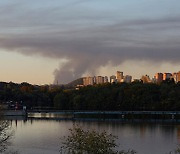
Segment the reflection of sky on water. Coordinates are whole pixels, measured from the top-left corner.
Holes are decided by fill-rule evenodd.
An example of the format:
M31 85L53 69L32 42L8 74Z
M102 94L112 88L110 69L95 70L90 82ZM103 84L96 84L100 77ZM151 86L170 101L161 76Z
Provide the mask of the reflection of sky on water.
M178 145L180 145L180 125L177 125L177 137Z
M70 128L72 127L71 122L67 123L64 125L61 123L54 121L50 121L42 120L44 121L38 120L39 121L33 120L28 120L27 122L23 121L17 121L17 127L16 125L16 121L13 121L12 125L15 131L15 136L13 142L13 146L20 150L21 151L22 149L22 153L28 152L30 149L30 153L32 153L32 151L39 151L39 153L49 153L50 150L52 154L53 153L58 153L60 142L60 137L62 137L66 134L68 133L68 128Z
M12 139L13 143L12 147L15 149L19 149L19 151L23 153L27 152L49 153L50 151L54 154L58 153L60 145L60 138L63 138L63 136L67 136L69 133L68 129L73 127L73 124L77 124L86 130L91 130L93 129L100 132L105 131L114 135L118 136L117 144L121 146L119 147L126 150L131 149L138 151L138 154L163 154L175 149L180 142L180 125L175 124L171 123L162 123L134 122L106 121L107 122L101 121L81 121L59 120L50 120L34 119L30 119L26 121L20 120L16 121L12 121L12 126L15 131L15 136L13 140Z

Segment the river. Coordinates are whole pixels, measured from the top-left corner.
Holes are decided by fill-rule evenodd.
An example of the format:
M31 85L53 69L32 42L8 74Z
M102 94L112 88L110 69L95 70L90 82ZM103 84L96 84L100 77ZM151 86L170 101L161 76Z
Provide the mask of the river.
M57 118L47 118L36 117L34 118L23 119L15 120L11 120L11 124L13 132L13 136L11 140L11 144L9 147L9 149L17 150L20 154L58 154L61 146L61 142L63 141L63 137L69 135L69 129L73 127L74 123L86 130L91 130L93 129L99 132L105 131L114 135L118 137L116 143L119 145L118 150L124 149L125 150L131 149L135 150L139 154L166 154L175 149L176 149L178 144L180 144L180 123L172 121L152 120L104 120L86 119L72 120L68 120Z

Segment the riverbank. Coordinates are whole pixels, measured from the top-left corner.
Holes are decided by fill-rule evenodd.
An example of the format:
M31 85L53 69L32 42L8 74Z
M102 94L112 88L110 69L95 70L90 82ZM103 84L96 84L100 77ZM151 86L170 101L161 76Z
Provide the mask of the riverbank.
M27 112L23 110L4 110L3 113L4 116L27 116Z
M72 119L81 118L88 118L107 119L146 119L180 119L180 111L78 111L58 110L60 111L56 110L33 110L31 111L27 111L28 118L29 117L33 117L34 114L39 115L37 116L45 118L48 114L48 117L60 117Z
M4 116L22 116L33 117L31 116L35 114L40 116L38 117L46 117L46 114L48 114L48 117L60 117L72 119L79 118L91 118L110 119L152 119L180 119L180 111L78 111L60 110L32 110L28 111L20 110L6 110L4 111L3 112Z

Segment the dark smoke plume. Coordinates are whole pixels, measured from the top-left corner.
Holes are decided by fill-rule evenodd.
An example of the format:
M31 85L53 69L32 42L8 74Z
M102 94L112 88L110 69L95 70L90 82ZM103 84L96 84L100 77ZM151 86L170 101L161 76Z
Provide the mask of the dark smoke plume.
M29 56L38 54L42 56L49 57L59 60L63 59L67 59L69 60L54 71L55 80L53 82L66 83L82 76L85 72L89 72L91 74L96 74L99 67L106 65L110 61L113 66L118 65L127 60L145 60L157 62L167 61L173 63L179 63L180 51L180 45L179 41L180 37L180 17L175 15L164 17L165 16L149 18L144 17L137 19L121 19L117 13L110 14L107 12L99 13L98 10L93 10L87 7L91 3L87 1L71 1L72 3L65 4L65 5L39 8L30 7L24 3L17 3L1 6L0 17L0 48L6 51L13 52L19 52Z

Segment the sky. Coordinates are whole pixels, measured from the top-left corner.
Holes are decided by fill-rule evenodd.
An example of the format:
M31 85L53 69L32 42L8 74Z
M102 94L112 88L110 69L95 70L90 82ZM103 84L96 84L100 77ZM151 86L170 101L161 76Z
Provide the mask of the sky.
M180 55L180 0L98 0L37 0L28 1L24 0L0 0L0 81L10 81L19 83L24 82L28 82L34 84L44 84L61 83L66 83L83 76L105 75L109 76L115 74L117 70L125 72L123 74L131 75L135 78L139 78L143 75L147 74L152 77L157 72L175 72L180 71L180 63L179 59Z

